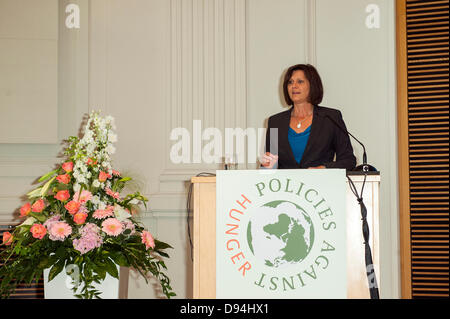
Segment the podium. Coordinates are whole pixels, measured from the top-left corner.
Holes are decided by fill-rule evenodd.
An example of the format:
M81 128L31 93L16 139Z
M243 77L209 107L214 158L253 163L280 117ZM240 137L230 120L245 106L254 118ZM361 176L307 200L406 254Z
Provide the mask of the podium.
M193 290L193 299L216 299L216 177L192 177L193 189ZM347 180L346 198L347 256L347 299L361 299L370 298L366 271L360 206L350 188ZM367 210L367 219L370 230L370 245L372 249L374 268L378 283L380 282L379 254L379 196L380 174L366 176L363 197ZM358 172L352 173L348 174L360 194L365 176Z

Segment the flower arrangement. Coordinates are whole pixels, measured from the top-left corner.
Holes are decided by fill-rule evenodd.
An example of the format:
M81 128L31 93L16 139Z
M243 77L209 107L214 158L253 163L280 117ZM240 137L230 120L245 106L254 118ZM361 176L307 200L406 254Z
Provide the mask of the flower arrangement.
M111 166L111 156L115 151L113 143L117 141L114 120L110 115L103 119L97 112L92 112L87 122L83 138L70 137L68 141L69 145L65 150L66 160L54 170L39 179L41 186L27 194L30 200L20 208L20 216L26 219L11 232L3 233L3 245L7 245L0 256L0 297L8 297L15 289L18 284L31 282L39 279L44 269L49 268L49 281L56 277L67 265L76 265L79 270L79 281L84 287L73 287L74 295L79 298L100 298L100 292L95 289L93 283L101 283L108 274L118 279L117 265L136 269L147 280L146 275L151 274L159 280L164 294L169 298L175 295L170 285L170 280L163 271L167 269L162 257L169 257L165 250L172 247L168 244L157 240L134 219L141 203L146 207L147 199L138 192L122 197L121 192L131 178L123 176Z

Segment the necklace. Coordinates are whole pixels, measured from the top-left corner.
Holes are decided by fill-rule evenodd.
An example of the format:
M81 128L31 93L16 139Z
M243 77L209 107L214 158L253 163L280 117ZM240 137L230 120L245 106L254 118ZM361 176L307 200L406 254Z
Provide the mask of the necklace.
M298 125L297 123L297 128L299 129L301 128L301 124L309 118L312 114L311 112L310 114L306 116L303 120L299 121Z

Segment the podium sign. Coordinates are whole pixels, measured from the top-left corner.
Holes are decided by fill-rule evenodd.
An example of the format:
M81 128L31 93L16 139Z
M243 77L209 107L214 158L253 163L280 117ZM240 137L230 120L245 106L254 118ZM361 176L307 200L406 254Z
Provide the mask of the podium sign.
M347 298L346 205L346 177L344 169L306 170L239 170L217 171L216 186L216 298Z

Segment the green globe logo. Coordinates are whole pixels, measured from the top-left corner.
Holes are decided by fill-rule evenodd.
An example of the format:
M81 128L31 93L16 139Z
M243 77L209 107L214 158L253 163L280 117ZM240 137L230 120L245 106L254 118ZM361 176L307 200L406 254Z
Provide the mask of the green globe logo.
M272 201L261 206L251 217L247 227L247 242L251 251L258 259L263 260L266 266L273 267L277 267L299 263L305 259L311 250L314 242L314 227L310 217L303 208L294 203L287 201Z

